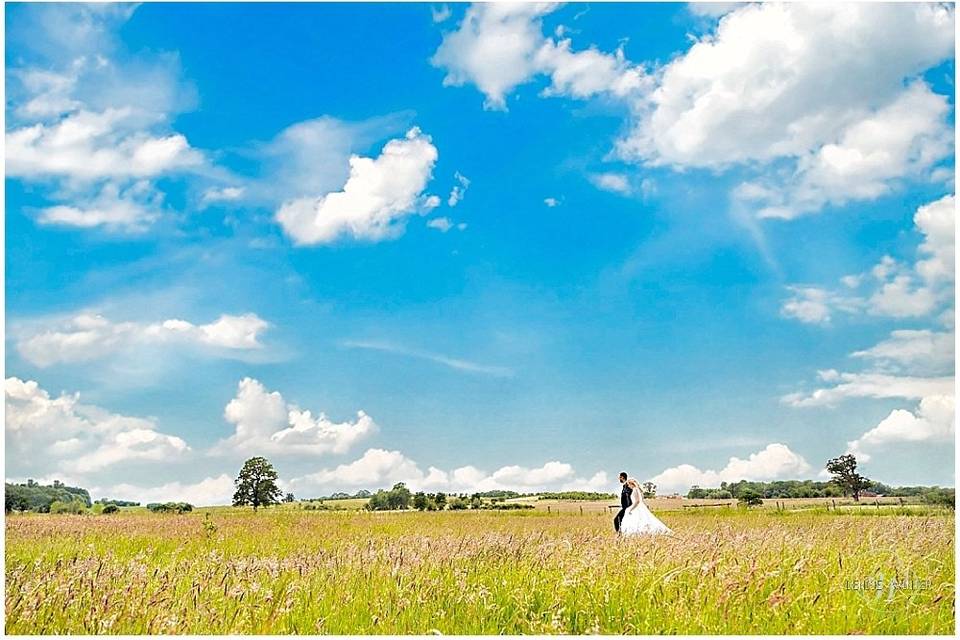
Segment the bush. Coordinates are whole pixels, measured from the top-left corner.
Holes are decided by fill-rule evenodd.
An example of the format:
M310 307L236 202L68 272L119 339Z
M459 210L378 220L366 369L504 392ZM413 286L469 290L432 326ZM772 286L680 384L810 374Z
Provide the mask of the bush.
M58 501L53 501L50 505L50 514L80 514L86 512L86 507L82 502L72 500L68 502Z
M924 503L940 506L945 506L955 510L955 489L946 489L934 487L922 495L922 499Z
M146 505L146 508L152 512L157 513L178 513L178 514L192 511L193 507L191 504L182 502L170 502L166 503L150 503Z
M762 505L762 498L761 494L748 488L740 493L739 500L740 505L747 507L753 506Z
M116 513L119 511L119 507L115 504L107 504L103 506L101 513L106 514Z
M457 498L449 502L448 507L451 510L465 510L470 507L470 503L466 500L462 498Z

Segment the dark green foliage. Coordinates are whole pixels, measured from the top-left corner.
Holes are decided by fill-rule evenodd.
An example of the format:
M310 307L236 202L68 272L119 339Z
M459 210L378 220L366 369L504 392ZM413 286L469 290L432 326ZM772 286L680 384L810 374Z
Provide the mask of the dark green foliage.
M56 500L51 503L49 507L49 513L54 514L80 514L86 512L86 507L83 502L78 499L72 500L62 501Z
M245 462L235 482L236 490L233 499L233 506L252 506L255 512L258 507L278 504L283 493L276 485L278 475L271 463L262 457L254 457Z
M109 514L119 512L119 508L116 504L110 503L109 504L105 504L101 513L104 514Z
M740 504L747 507L752 506L762 505L762 496L759 492L749 489L740 493L738 500Z
M949 488L932 487L925 491L922 495L923 502L930 504L949 507L951 509L955 509L955 489Z
M505 490L491 490L474 494L481 498L513 498L520 497L523 495L515 491Z
M825 469L834 476L831 482L842 490L845 495L851 495L855 501L859 501L861 492L865 490L871 485L871 481L856 472L857 463L854 454L844 454L827 462Z
M538 494L538 499L574 500L577 501L590 501L614 499L618 496L608 493L577 491L567 491L565 492L543 493Z
M88 491L81 488L67 486L57 480L51 485L41 485L32 480L28 480L26 484L19 484L5 483L5 512L22 511L49 512L51 505L54 501L66 503L76 500L82 502L85 507L91 507L92 503Z
M293 493L289 492L287 492L283 500L286 503L291 503L295 501L295 497Z
M448 507L451 510L465 510L470 508L470 503L465 499L461 497L458 497L449 502Z
M701 499L706 498L708 494L707 490L703 489L697 485L693 485L688 492L686 497L689 499Z
M390 491L380 490L371 496L366 506L367 509L372 511L381 510L388 510L409 509L412 499L411 493L403 483L396 483Z
M421 491L414 494L412 502L413 508L417 510L422 511L426 510L428 506L428 501L427 497L425 493Z
M93 504L114 505L118 507L136 506L140 506L140 502L136 501L132 501L109 499L99 499Z
M183 502L168 502L166 503L147 503L146 508L152 512L157 513L178 513L178 514L192 511L193 507L191 504Z

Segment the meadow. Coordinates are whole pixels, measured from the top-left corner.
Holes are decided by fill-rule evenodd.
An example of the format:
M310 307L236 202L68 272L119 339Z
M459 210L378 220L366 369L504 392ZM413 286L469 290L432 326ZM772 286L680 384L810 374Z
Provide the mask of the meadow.
M428 512L307 511L290 506L258 511L214 507L180 515L148 513L132 509L108 516L29 514L6 517L6 632L11 634L62 633L237 633L404 634L591 633L952 634L954 630L954 512L924 507L889 507L848 510L755 508L679 509L657 513L675 532L669 537L616 539L607 512L601 508L580 514L576 504L561 510Z

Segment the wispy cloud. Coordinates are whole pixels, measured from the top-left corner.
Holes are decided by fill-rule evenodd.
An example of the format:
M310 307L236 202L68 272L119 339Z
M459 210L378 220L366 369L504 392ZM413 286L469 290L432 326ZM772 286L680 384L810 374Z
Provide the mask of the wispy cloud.
M352 349L360 349L376 351L406 356L434 362L457 370L499 377L513 377L516 373L511 369L506 367L481 364L432 352L414 349L386 342L355 340L346 340L341 342L341 346Z

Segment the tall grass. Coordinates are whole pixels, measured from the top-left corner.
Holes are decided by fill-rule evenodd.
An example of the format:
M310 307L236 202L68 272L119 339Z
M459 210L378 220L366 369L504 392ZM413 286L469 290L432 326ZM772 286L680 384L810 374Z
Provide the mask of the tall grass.
M859 518L834 512L778 514L774 511L661 514L675 534L667 537L615 539L608 517L489 512L386 513L216 510L205 516L203 509L185 516L124 513L114 516L13 516L6 521L6 633L323 633L334 634L439 633L452 634L540 633L799 633L952 634L954 630L954 519L949 512ZM858 590L854 586L871 577L902 580L903 588Z

